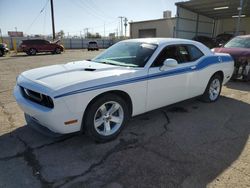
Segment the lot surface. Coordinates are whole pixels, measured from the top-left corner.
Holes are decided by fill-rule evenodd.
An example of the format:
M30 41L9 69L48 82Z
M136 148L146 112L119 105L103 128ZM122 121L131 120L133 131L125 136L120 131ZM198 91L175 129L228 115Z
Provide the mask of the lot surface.
M84 135L77 135L56 139L45 137L26 126L22 111L18 107L12 95L12 90L14 86L16 77L21 72L32 68L90 58L100 52L90 52L79 50L65 52L60 55L54 55L46 54L34 56L19 55L0 58L0 187L17 187L21 188L34 187L111 187L115 188L144 187L250 187L250 142L249 138L250 128L250 83L232 82L223 87L222 96L218 102L211 104L202 103L194 99L183 102L138 116L133 118L116 140L105 144L98 144L91 141Z

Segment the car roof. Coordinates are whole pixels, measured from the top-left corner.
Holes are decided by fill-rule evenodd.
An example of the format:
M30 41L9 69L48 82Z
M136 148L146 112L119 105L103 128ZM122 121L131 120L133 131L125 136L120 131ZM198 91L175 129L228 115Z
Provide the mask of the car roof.
M42 41L40 40L45 41L49 41L45 39L26 39L21 41Z
M250 34L246 35L241 35L235 37L246 38L250 38Z
M192 44L197 43L196 41L192 40L185 39L175 38L138 38L136 39L130 39L122 41L123 42L136 42L149 43L159 45L159 46L164 45L167 43L171 43L175 42L182 43Z

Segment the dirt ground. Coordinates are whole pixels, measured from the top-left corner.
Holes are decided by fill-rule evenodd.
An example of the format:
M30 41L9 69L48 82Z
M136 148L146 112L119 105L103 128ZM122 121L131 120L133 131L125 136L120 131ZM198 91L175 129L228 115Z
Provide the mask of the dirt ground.
M207 187L250 187L250 142L249 138L250 128L250 83L242 82L231 82L222 88L222 96L218 102L210 104L203 103L195 99L190 100L144 114L133 118L116 140L103 144L94 143L84 135L77 134L57 139L46 137L27 127L22 112L17 105L12 95L16 77L19 73L32 68L91 58L100 52L89 52L81 50L71 50L59 55L43 54L35 56L17 55L0 58L0 187L17 187L22 188L33 187L109 187L113 188L146 187L182 187L186 188Z

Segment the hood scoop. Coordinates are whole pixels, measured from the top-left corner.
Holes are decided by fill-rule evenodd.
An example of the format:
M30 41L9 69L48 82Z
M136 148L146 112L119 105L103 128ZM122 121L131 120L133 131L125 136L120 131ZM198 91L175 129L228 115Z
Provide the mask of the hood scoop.
M85 68L84 71L90 71L91 72L96 70L97 69L89 68Z

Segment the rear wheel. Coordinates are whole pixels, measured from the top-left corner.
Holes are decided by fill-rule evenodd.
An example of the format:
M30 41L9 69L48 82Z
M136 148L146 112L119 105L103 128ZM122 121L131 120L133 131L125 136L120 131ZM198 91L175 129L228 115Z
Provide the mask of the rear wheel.
M28 55L36 55L37 51L35 48L30 48L32 49L29 49Z
M83 122L87 132L90 137L99 142L104 142L112 140L117 137L128 120L129 118L129 111L125 101L120 97L116 95L112 94L107 94L98 99L92 103L90 107L86 110L86 113L85 118Z
M2 50L0 50L0 56L1 58L4 54Z
M219 74L215 74L215 75L211 77L204 93L201 98L204 102L213 102L217 101L220 95L222 86L222 79L220 75Z

